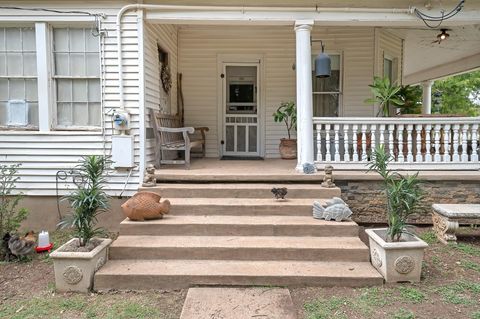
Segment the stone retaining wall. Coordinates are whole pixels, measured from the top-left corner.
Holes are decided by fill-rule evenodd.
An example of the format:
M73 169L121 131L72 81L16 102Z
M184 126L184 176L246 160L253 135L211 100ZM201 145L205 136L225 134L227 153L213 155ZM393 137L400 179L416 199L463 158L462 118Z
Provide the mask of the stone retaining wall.
M342 191L342 197L349 205L353 212L353 218L356 222L363 223L386 223L385 210L386 209L385 196L382 191L382 181L363 180L351 181L336 181L336 185L340 187ZM415 214L409 222L413 224L431 224L431 205L434 203L460 203L480 204L480 181L460 181L424 181L423 187L426 193L425 197L422 203L421 213Z

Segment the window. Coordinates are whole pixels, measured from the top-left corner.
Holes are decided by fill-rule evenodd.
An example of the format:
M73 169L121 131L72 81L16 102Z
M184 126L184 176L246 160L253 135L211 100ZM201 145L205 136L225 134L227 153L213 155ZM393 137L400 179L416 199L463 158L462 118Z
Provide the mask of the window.
M100 82L99 38L92 35L90 28L55 28L53 34L54 76L56 96L57 116L57 128L74 128L97 127L101 125L101 105Z
M37 79L36 52L35 31L33 27L5 27L0 29L0 126L32 128L38 127L38 112Z
M313 106L313 115L319 117L331 117L338 116L339 112L341 92L341 56L337 54L336 55L330 54L331 62L331 76L327 78L316 78L314 70L312 72Z
M386 58L384 58L384 77L388 78L392 84L394 82L393 75L393 63L392 59Z

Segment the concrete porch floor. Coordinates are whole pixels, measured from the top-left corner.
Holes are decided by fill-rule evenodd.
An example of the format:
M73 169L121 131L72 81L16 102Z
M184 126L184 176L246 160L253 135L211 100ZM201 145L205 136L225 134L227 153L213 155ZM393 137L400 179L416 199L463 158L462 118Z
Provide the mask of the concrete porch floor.
M158 182L270 182L321 182L323 179L323 171L318 171L317 173L309 175L301 173L295 171L296 160L269 159L263 160L221 160L217 158L193 158L191 164L190 170L185 169L183 165L164 165L155 171ZM421 171L419 175L421 179L429 181L441 180L446 181L450 180L455 181L461 180L466 181L480 181L480 171L461 171L434 170L430 171ZM380 180L380 177L375 173L364 170L334 170L334 176L337 181L368 180ZM416 173L414 171L402 171L402 174Z

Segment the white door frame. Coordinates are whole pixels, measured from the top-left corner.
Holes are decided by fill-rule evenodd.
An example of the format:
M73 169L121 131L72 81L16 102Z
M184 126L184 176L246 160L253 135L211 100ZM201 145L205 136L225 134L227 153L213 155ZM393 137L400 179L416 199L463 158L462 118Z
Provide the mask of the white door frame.
M265 102L265 91L263 78L265 78L264 61L263 55L259 54L219 54L217 57L217 118L218 145L220 158L224 155L224 145L221 144L221 140L225 140L225 118L224 101L226 92L225 91L224 79L220 75L225 72L225 65L255 65L259 68L257 70L258 96L257 104L258 126L257 134L259 135L258 152L258 156L263 157L265 156L265 113L266 109Z

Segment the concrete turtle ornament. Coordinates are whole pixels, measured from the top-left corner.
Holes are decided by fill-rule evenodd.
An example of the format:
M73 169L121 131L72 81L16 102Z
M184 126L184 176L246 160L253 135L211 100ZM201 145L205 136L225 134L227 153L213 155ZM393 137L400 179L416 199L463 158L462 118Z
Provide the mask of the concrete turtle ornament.
M348 220L352 213L349 207L342 199L337 197L333 197L332 199L327 201L325 207L321 205L318 201L315 201L313 205L313 217L317 219L334 220L340 222L344 220Z

